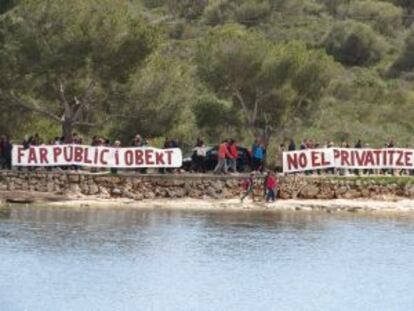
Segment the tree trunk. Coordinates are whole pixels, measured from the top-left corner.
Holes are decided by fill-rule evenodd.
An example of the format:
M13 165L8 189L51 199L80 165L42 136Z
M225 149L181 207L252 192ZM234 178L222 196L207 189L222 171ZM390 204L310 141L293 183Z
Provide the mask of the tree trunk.
M62 122L62 135L64 139L64 143L72 143L73 133L73 122L69 120L66 120Z

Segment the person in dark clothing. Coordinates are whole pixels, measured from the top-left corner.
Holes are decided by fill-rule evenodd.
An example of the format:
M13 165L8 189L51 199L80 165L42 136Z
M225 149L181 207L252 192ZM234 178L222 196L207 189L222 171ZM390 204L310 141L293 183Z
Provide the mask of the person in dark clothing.
M296 146L294 141L295 140L291 139L288 146L288 151L294 151L296 150Z
M173 140L166 137L164 143L163 148L166 149L177 148L177 142ZM164 172L173 173L173 169L169 168L160 168L159 171L162 174L166 173Z
M300 150L304 150L308 149L308 143L306 139L302 141L300 146Z
M12 166L12 148L13 148L11 143L9 137L6 137L4 142L3 143L3 160L4 158L3 167L4 169L8 169L11 170Z
M205 162L207 149L204 143L203 139L199 138L198 137L195 145L193 149L192 160L192 169L196 172L200 172L205 173L206 169L205 168Z
M358 148L358 149L362 148L362 142L359 138L357 142L354 147L354 148ZM356 169L355 168L354 173L359 176L360 174L360 170Z

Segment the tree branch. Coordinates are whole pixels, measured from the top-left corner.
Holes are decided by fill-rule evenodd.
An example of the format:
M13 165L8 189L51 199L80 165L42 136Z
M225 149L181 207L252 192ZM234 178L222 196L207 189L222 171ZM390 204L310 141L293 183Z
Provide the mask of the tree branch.
M19 98L15 96L11 95L6 96L6 98L15 105L24 109L30 111L41 114L58 122L61 122L61 118L57 115L53 113L46 109L42 108L35 104L30 104L23 101Z
M75 96L75 107L73 113L72 118L75 122L79 119L82 108L84 108L88 102L90 97L91 96L96 83L92 80L89 84L80 100L78 100Z

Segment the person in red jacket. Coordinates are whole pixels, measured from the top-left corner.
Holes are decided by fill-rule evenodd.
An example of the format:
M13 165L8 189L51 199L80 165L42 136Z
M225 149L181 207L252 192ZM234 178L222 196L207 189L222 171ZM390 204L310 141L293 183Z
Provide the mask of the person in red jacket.
M267 193L266 202L274 202L276 199L276 193L278 184L277 179L274 173L272 172L270 172L268 177L267 178L266 183Z
M214 170L215 175L216 174L219 174L223 172L226 174L227 174L227 167L226 158L229 157L228 145L228 141L227 140L223 140L218 149L218 162Z
M231 170L233 173L237 172L237 165L238 153L236 144L234 140L232 139L231 138L228 144L229 159L228 160L228 166Z

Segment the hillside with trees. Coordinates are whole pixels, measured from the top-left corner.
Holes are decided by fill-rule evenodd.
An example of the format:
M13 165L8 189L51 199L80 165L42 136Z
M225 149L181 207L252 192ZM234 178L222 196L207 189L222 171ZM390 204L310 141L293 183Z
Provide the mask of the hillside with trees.
M276 145L290 138L311 138L321 143L327 141L354 141L359 138L379 147L391 137L401 146L414 145L414 1L408 0L99 0L2 0L0 7L0 133L8 134L17 140L31 132L50 138L64 134L68 140L73 130L85 136L102 135L127 142L137 133L153 138L175 137L189 145L199 136L205 137L208 142L215 143L222 137L233 137L249 145L255 135L260 135Z

